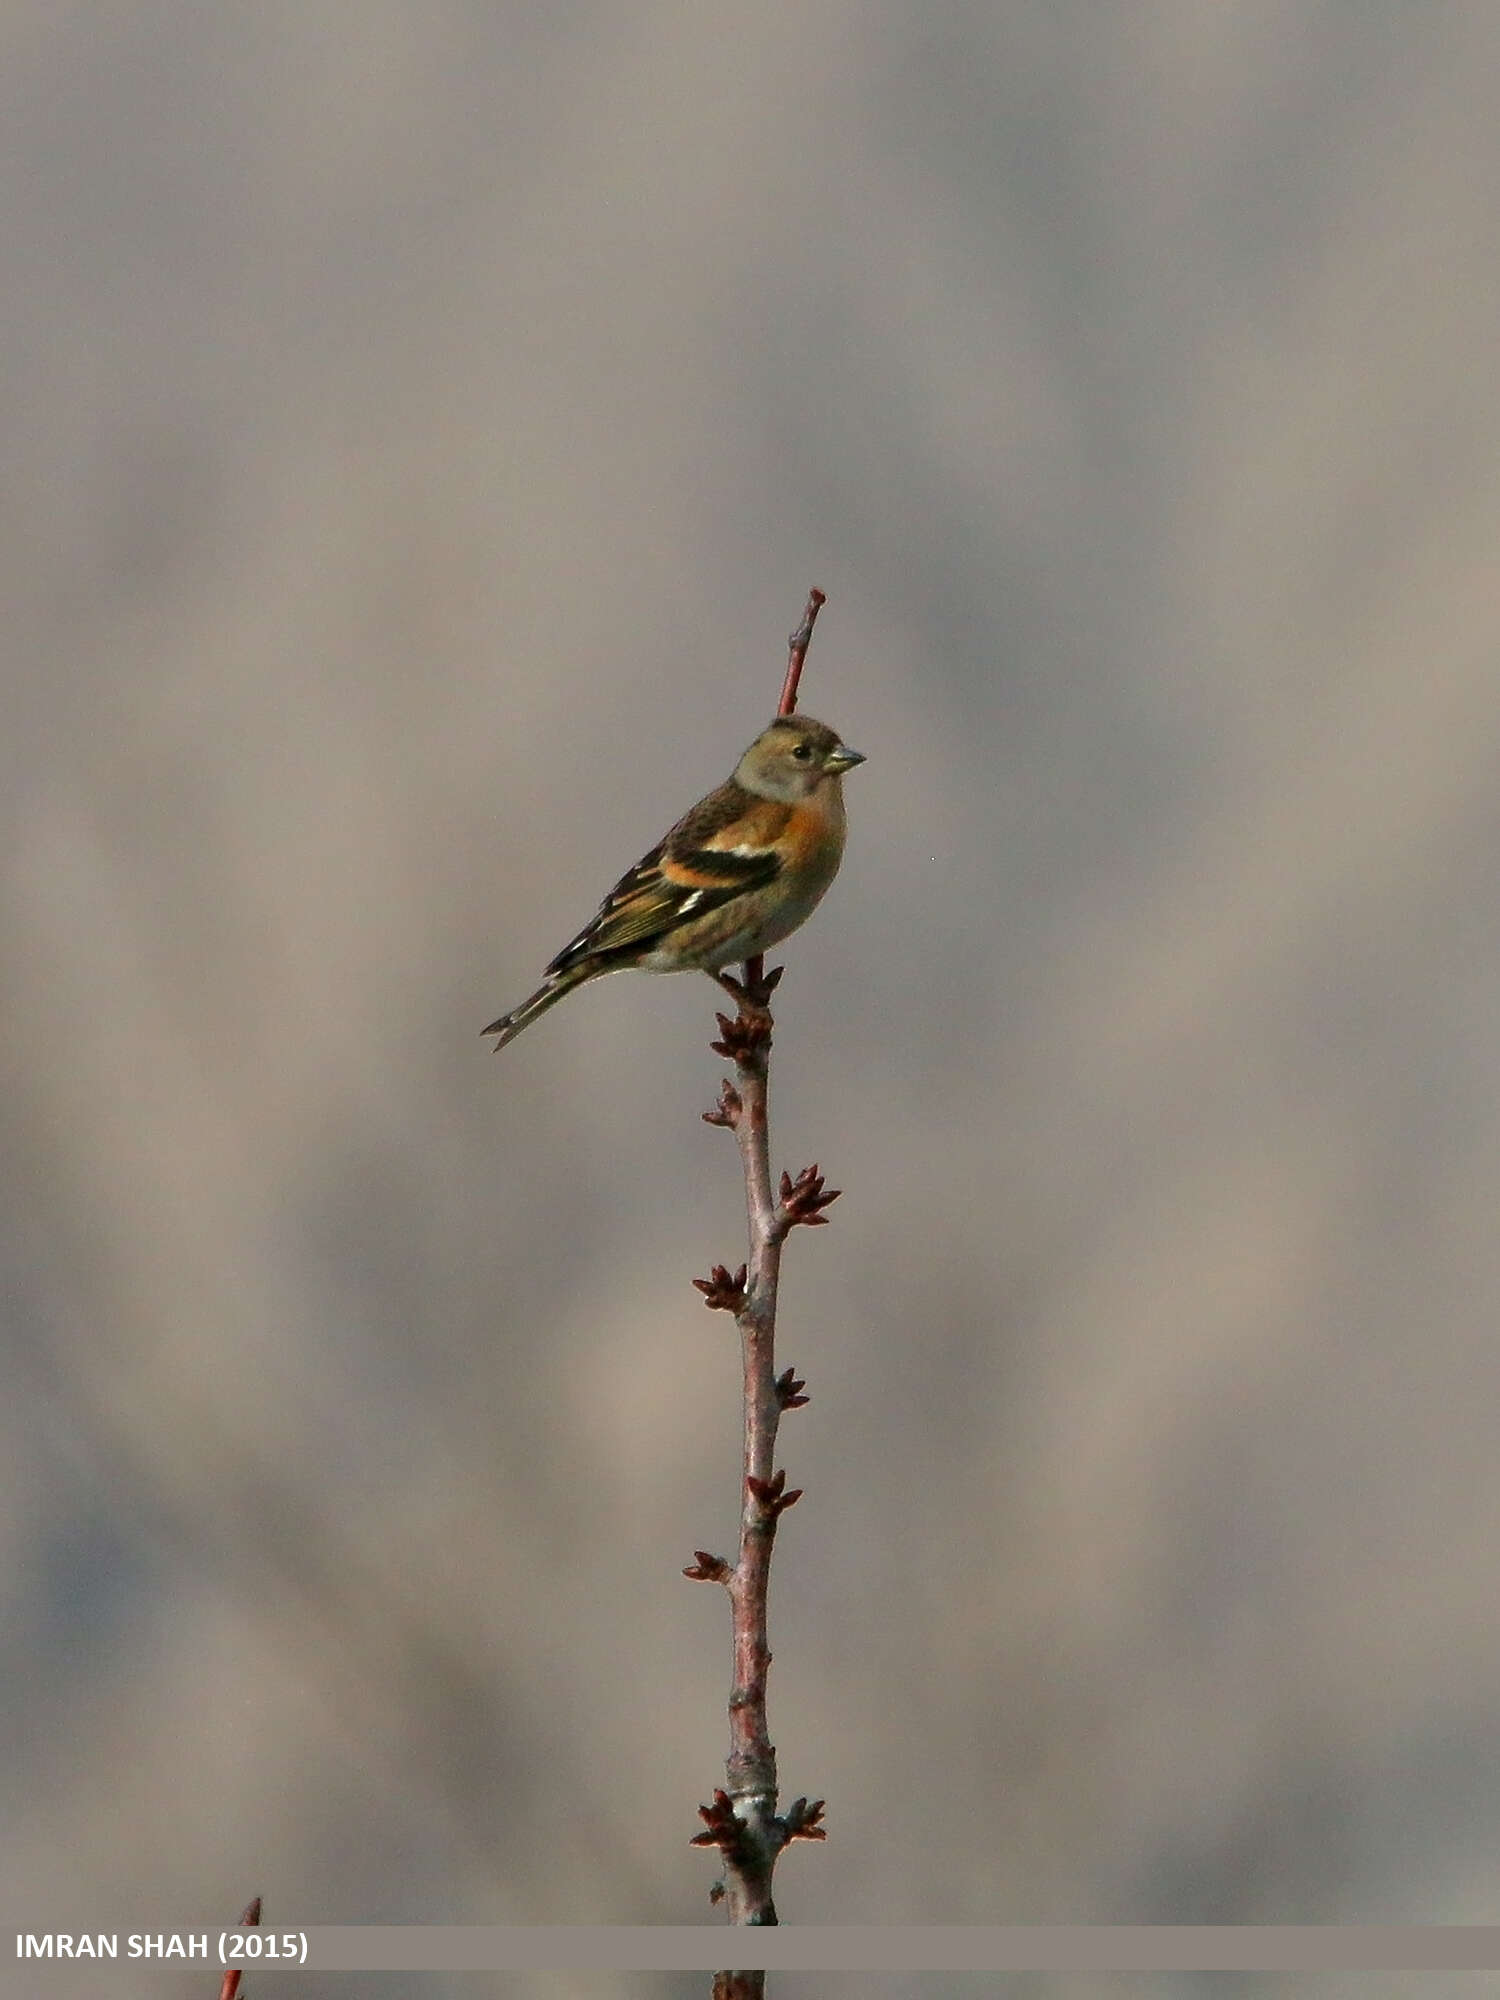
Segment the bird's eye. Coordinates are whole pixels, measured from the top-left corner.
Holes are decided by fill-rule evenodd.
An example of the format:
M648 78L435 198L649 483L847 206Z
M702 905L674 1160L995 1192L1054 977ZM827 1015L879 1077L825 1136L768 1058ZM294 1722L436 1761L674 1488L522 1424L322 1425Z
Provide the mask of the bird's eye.
M812 754L811 747L805 743L799 743L792 748L791 755L798 761L805 762L809 760Z

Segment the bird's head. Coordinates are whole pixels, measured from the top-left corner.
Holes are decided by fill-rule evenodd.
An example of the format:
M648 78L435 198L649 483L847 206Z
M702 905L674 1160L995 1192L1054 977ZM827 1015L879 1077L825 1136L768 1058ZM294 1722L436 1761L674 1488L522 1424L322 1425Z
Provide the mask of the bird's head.
M745 752L734 774L739 784L754 795L790 804L809 798L823 783L840 778L844 772L865 760L863 754L847 747L831 727L804 715L778 716Z

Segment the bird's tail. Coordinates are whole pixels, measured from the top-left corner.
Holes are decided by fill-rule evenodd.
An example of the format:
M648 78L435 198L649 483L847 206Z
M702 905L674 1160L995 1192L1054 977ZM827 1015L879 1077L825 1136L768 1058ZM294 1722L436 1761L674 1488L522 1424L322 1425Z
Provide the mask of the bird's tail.
M498 1018L481 1031L483 1035L497 1034L496 1052L503 1048L542 1014L599 970L595 964L584 964L550 975L543 985L519 1006Z

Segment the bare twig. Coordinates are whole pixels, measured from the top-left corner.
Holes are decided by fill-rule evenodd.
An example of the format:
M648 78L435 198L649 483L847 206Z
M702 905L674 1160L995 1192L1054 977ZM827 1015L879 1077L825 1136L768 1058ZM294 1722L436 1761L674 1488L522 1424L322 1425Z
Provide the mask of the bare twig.
M724 1082L718 1102L704 1119L733 1130L742 1156L748 1219L748 1259L737 1272L717 1264L708 1278L694 1281L709 1308L733 1312L742 1338L744 1429L741 1521L735 1563L699 1549L686 1576L725 1585L732 1610L733 1662L726 1786L699 1812L705 1827L693 1844L719 1849L724 1873L711 1898L725 1900L731 1924L777 1924L771 1880L780 1851L793 1839L823 1839L822 1801L797 1800L785 1815L778 1815L776 1753L768 1733L768 1597L771 1556L780 1516L801 1497L773 1463L781 1414L806 1405L805 1385L791 1369L775 1372L775 1327L782 1247L793 1227L819 1224L838 1191L826 1190L816 1165L773 1186L769 1149L768 1063L773 1027L769 1001L782 975L756 958L746 962L741 979L718 975L738 1011L719 1015L720 1038L712 1047L735 1064L736 1080ZM792 640L779 714L793 713L801 670L824 593L813 589ZM720 1972L714 1981L715 2000L745 2000L764 1991L763 1973Z
M823 591L813 587L810 591L801 623L789 638L789 659L778 711L778 715L790 715L795 711L798 686L806 654L818 614L826 600Z
M237 1968L225 1971L221 1983L220 2000L235 2000L241 1986L241 1970ZM258 1927L261 1917L262 1899L257 1895L243 1912L239 1923L242 1928Z

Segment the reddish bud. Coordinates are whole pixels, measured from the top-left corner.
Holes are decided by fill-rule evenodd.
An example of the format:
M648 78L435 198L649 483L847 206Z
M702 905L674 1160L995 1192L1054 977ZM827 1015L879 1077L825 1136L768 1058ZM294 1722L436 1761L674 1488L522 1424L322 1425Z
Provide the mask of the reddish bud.
M710 1043L711 1050L743 1069L754 1069L762 1064L772 1039L772 1022L768 1013L758 1012L733 1018L720 1013L715 1015L721 1031L721 1038Z
M738 1091L726 1077L723 1081L718 1102L713 1109L702 1114L703 1121L712 1125L733 1128L738 1122L743 1110L742 1100Z
M826 1188L818 1167L815 1162L794 1179L784 1171L780 1178L781 1227L784 1234L796 1225L822 1226L828 1219L820 1212L841 1197L841 1190Z
M766 1513L773 1526L782 1513L802 1497L803 1489L786 1490L786 1473L778 1470L768 1482L754 1477L747 1477L746 1484L748 1491Z
M796 1378L792 1369L788 1368L778 1377L775 1385L779 1405L783 1412L806 1406L810 1399L802 1393L806 1381Z
M826 1840L826 1831L821 1824L826 1801L818 1800L810 1802L803 1796L792 1803L781 1821L785 1839Z
M693 1286L703 1294L706 1307L712 1310L726 1310L738 1314L746 1303L747 1267L743 1263L733 1275L724 1265L715 1265L707 1279L692 1279Z
M698 1807L699 1816L704 1822L706 1831L692 1837L690 1844L705 1847L718 1847L728 1858L739 1851L744 1840L745 1828L735 1814L728 1793L716 1788L711 1805Z
M683 1569L683 1574L687 1579L722 1583L727 1582L732 1573L731 1567L726 1560L710 1552L699 1549L695 1551L695 1564Z

